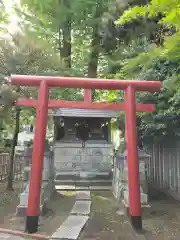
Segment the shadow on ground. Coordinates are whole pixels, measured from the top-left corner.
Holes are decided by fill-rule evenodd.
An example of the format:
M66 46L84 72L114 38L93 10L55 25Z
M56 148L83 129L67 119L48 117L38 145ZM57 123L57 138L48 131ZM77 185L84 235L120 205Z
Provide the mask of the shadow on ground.
M45 215L40 217L39 231L37 232L40 234L51 236L62 223L66 218L69 214L75 201L75 193L69 192L62 192L60 193L54 192L51 201L46 210ZM23 182L14 182L14 191L12 192L6 191L6 184L1 183L0 188L0 227L20 231L24 231L25 227L25 217L19 217L15 215L16 207L19 203L19 194L22 192Z
M128 222L126 217L122 216L119 216L117 213L118 210L123 209L123 206L116 202L111 192L93 192L92 195L92 206L90 219L84 229L80 237L80 240L110 240L127 239L125 240L135 239Z
M143 230L141 234L136 234L132 229L130 225L128 217L123 215L123 211L124 209L121 203L116 201L110 192L100 192L96 193L92 193L92 210L91 214L90 219L86 225L80 237L80 240L110 240L108 239L117 240L130 240L139 239L156 240L180 240L180 203L162 193L159 193L153 197L150 201L151 208L148 208L143 211ZM119 210L120 215L116 214Z
M149 202L151 206L151 208L143 212L143 225L146 232L145 237L146 235L146 239L161 240L170 240L168 239L179 240L180 238L180 202L177 201L168 196L163 193L157 191L153 191L153 194L150 195L150 200Z

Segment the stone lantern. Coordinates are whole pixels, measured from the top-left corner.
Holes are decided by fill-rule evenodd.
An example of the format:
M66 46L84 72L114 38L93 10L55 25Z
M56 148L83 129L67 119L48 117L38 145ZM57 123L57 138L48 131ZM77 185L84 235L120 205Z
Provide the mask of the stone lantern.
M50 150L48 146L46 146L44 153L44 159L42 173L41 196L40 205L41 212L47 202L48 201L49 201L53 191L54 191L54 164L52 155ZM21 216L26 214L26 209L28 204L29 186L30 179L31 165L32 157L33 147L27 147L24 154L24 187L23 191L20 195L20 203L17 207L16 210L16 214Z
M129 206L129 199L128 180L128 169L127 154L127 150L125 150L123 154L117 155L116 162L116 164L114 172L116 172L113 183L114 184L113 188L115 197L119 200L119 198L123 199L127 206L128 204ZM140 183L141 201L141 205L147 205L148 200L147 175L147 167L150 157L144 150L138 149L139 163L139 175Z

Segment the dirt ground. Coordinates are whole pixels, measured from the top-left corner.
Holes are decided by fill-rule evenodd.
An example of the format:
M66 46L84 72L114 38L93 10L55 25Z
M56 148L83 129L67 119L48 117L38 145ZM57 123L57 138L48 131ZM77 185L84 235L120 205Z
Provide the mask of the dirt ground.
M71 210L75 200L75 194L73 193L64 193L62 194L54 193L53 197L52 195L52 200L48 207L48 209L45 216L40 216L39 234L42 234L47 236L51 236L66 218ZM6 228L15 230L24 231L25 227L25 219L21 217L18 217L15 215L16 207L19 203L19 195L22 190L23 183L21 182L16 182L14 185L14 191L12 192L7 192L5 186L6 188L6 184L2 183L0 183L0 228Z
M176 201L162 193L157 195L156 195L155 199L150 201L151 208L143 212L143 224L145 232L145 235L146 239L151 240L179 240L180 238L180 202Z
M92 209L90 219L84 229L80 237L80 240L107 240L111 239L116 240L132 240L136 239L141 240L147 239L148 240L180 240L180 203L162 194L161 198L159 198L153 201L150 201L151 207L150 209L145 209L143 212L143 233L137 235L133 230L128 221L128 217L123 215L123 207L121 203L117 203L114 198L110 192L100 192L92 194ZM116 213L119 211L119 214Z
M3 227L4 224L7 220L9 218L15 213L16 207L19 203L19 195L23 188L23 182L16 182L14 185L14 191L6 191L6 182L0 182L0 227Z
M132 240L136 239L141 240L147 239L148 240L180 240L180 203L162 194L160 194L158 198L150 201L151 208L143 210L143 226L144 230L142 234L136 234L131 227L127 216L124 216L123 205L115 200L111 192L92 192L92 206L90 218L79 238L81 240L110 240L108 239L117 240ZM45 235L49 236L58 228L68 215L75 201L75 194L71 193L58 194L54 194L50 205L46 215L40 218L39 233ZM10 192L5 191L6 184L0 182L0 228L7 228L17 230L24 230L25 219L21 218L15 216L16 207L19 203L19 195L22 190L22 182L16 182L14 185L16 191Z
M129 240L136 239L136 237L133 231L131 231L128 220L124 215L121 216L117 214L117 210L123 211L123 207L121 203L121 210L119 207L119 203L116 202L113 196L110 192L94 192L90 195L92 195L92 206L90 219L84 229L80 237L80 240L111 240L109 239L115 240L124 239Z
M60 227L60 226L63 222L68 216L74 204L75 200L75 192L65 192L61 194L55 193L53 195L49 210L46 214L46 215L40 218L40 222L39 233L45 235L51 236L56 230L56 229Z

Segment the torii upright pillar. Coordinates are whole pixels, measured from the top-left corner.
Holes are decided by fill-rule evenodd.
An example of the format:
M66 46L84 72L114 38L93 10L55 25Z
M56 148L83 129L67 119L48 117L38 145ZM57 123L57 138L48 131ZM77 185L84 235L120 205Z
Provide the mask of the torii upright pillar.
M136 121L136 109L135 92L134 88L130 86L128 86L128 87L125 94L125 103L126 107L125 114L126 112L125 122L126 140L127 150L128 172L129 203L130 207L130 212L131 222L134 228L138 230L142 229L141 205L140 193L139 174L139 164L138 155L137 142Z
M41 189L42 173L43 165L44 153L46 134L47 117L48 113L48 99L49 91L48 86L46 81L41 81L38 93L38 98L37 102L36 115L35 132L33 148L32 159L32 166L30 178L29 196L28 201L27 215L26 224L26 231L29 233L33 233L37 232L38 227L38 223L40 212L40 195Z

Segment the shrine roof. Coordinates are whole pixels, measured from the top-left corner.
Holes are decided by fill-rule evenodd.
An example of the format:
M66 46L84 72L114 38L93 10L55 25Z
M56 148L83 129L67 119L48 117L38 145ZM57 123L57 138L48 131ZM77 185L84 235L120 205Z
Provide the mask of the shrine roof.
M55 113L49 113L50 116L56 116L73 117L85 117L104 118L115 118L119 117L120 113L120 111L108 110L89 109L74 109L62 108L55 111L53 112Z

